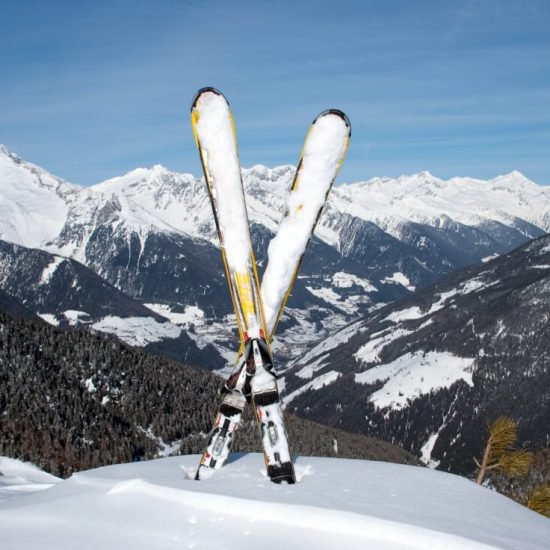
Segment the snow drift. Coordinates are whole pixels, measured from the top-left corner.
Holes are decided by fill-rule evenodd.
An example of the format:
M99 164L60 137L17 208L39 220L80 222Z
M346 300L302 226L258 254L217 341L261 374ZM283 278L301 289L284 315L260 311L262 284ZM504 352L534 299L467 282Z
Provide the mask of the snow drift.
M24 468L0 461L4 475L0 487L0 525L3 549L112 549L235 548L244 549L271 548L362 549L366 548L399 549L543 549L550 539L550 521L502 496L460 477L423 468L368 461L299 457L295 463L299 483L293 486L272 484L265 476L261 454L233 455L233 461L209 480L197 482L192 479L199 457L195 456L174 457L145 462L106 467L77 474L65 481L37 478L34 468L28 472L32 481L29 491L24 491ZM45 483L46 490L30 493L40 487L37 482ZM11 476L10 468L17 470L17 479Z

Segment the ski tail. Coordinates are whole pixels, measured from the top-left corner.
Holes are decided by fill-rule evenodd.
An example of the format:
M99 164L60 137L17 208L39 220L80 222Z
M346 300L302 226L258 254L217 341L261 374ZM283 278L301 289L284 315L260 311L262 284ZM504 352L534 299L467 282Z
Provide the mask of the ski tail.
M271 356L265 339L251 339L246 342L245 353L241 356L238 369L228 380L224 388L224 394L194 479L201 480L209 478L215 470L224 466L228 459L234 439L234 435L239 426L248 399L252 401L256 421L259 427L265 465L271 481L278 483L285 482L293 484L296 480L288 446L288 442L276 379L272 366Z
M223 389L223 396L214 421L207 443L206 448L202 456L195 477L196 481L209 478L214 470L222 468L226 463L229 457L234 439L234 435L240 424L247 401L247 395L250 391L249 375L246 371L246 360L242 356L239 365L235 373L230 376Z
M208 440L206 449L203 454L195 476L195 480L208 479L215 469L219 469L225 465L228 459L230 454L235 432L240 424L246 401L236 392L224 397L216 416L213 427Z
M284 482L295 483L296 479L290 454L282 407L275 374L272 367L271 357L267 346L267 342L263 339L251 340L247 361L249 371L253 372L251 379L251 386L252 404L256 420L259 428L265 463L268 475L273 482L278 483Z
M351 124L348 118L341 110L329 109L319 114L314 120L306 136L295 175L288 195L286 211L280 223L277 234L270 243L268 251L268 262L261 285L261 290L269 341L273 339L280 318L290 295L306 251L331 189L347 153L351 136Z

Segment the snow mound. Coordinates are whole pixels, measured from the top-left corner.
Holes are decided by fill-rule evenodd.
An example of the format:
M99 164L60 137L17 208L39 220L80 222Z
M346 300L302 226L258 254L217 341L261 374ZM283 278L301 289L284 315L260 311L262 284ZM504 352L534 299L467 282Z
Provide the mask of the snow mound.
M497 494L459 477L418 467L366 461L301 457L295 462L299 483L293 486L272 484L265 476L262 457L258 454L234 455L233 461L209 480L198 482L192 479L199 456L171 457L153 461L106 467L80 473L39 493L20 496L0 503L0 524L3 550L39 548L121 549L218 548L230 549L311 548L455 549L544 549L550 536L550 521Z
M48 489L57 483L62 482L59 478L44 472L34 465L30 463L5 457L0 457L0 511L2 502L24 493L32 493ZM2 524L0 519L0 525Z

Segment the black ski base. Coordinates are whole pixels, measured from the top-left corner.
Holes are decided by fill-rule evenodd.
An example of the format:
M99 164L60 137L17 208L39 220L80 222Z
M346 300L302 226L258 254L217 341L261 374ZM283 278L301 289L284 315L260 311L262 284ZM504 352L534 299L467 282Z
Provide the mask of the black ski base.
M288 462L277 465L279 466L269 465L267 468L267 472L269 477L272 482L279 484L283 482L290 484L294 484L296 481L294 469L292 462Z

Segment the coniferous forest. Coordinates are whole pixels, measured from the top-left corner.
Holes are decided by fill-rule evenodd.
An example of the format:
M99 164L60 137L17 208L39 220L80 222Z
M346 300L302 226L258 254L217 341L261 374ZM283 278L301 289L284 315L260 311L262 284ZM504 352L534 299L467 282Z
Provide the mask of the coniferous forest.
M33 462L51 473L65 477L76 471L109 464L148 459L158 456L171 444L170 452L201 453L214 415L222 380L206 371L133 349L113 339L74 330L59 330L40 320L24 320L0 311L0 454ZM294 454L374 459L405 463L417 463L412 455L391 444L359 435L350 434L288 415L289 436ZM259 435L249 413L237 435L235 451L260 451Z

